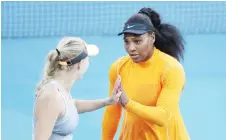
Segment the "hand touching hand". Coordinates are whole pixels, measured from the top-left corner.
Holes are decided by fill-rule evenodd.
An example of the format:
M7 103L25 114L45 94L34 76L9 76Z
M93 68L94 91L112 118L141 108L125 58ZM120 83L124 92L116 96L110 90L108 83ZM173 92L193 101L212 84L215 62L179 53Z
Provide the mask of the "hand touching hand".
M113 95L109 97L107 101L107 105L117 104L122 93L123 92L119 92L115 94L111 94Z
M121 95L119 99L119 103L122 104L120 105L124 107L129 101L129 99L126 94L123 88L121 83L120 82L119 91L117 92L121 93Z
M116 80L114 86L112 95L113 94L117 94L119 91L120 86L121 82L121 78L119 74Z
M119 76L118 76L115 82L114 87L112 93L112 94L107 100L107 105L110 105L118 103L119 99L120 95L121 97L121 92L119 90L120 85L121 81L121 77Z

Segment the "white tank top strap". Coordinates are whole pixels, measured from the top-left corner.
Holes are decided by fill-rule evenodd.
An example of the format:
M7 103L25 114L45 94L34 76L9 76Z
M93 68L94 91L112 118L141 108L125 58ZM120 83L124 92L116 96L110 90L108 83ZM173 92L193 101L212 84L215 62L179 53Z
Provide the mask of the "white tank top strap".
M65 96L62 91L58 88L57 89L61 96L64 102L65 110L65 111L62 116L64 116L68 111L68 102Z
M42 88L38 91L37 91L35 95L35 99L37 99L38 98L40 94L49 83L52 83L52 80L49 81L44 83Z
M37 91L35 98L35 103L37 99L42 91L43 89L44 91L45 86L47 86L49 84L53 84L56 89L62 98L64 103L65 109L65 111L63 112L61 117L60 118L64 117L67 113L68 111L68 102L62 90L61 91L62 87L60 84L53 80L50 81L43 86L39 91L38 93Z
M60 118L63 118L66 114L67 116L68 110L68 101L64 93L65 92L61 90L62 88L62 86L58 83L55 81L51 81L56 87L56 88L58 92L62 98L64 103L65 109L65 110L62 114Z

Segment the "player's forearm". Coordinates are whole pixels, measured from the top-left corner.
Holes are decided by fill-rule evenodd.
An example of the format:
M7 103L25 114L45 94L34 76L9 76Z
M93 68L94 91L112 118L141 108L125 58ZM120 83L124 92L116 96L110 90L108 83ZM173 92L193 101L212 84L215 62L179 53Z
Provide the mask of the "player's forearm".
M105 99L89 100L76 100L74 101L79 114L83 113L88 112L89 112L99 109L108 105L108 100L107 98Z
M136 115L146 120L156 124L160 126L163 126L167 120L168 116L168 113L163 109L159 107L149 106L143 105L139 103L132 100L131 100L128 102L129 103L125 105L125 109L130 112L131 112Z
M113 140L117 130L118 125L120 120L121 114L121 107L118 105L112 105L107 107L104 113L104 115L102 123L102 140Z

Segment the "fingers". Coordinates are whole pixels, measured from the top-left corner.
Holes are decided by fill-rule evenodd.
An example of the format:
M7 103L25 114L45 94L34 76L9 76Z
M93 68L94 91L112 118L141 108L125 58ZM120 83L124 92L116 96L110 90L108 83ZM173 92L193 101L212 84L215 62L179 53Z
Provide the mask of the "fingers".
M122 92L120 91L116 94L116 98L117 96L119 98L122 94Z
M119 76L118 76L115 83L115 88L118 88L119 84L120 86L121 81L121 77Z
M121 82L119 86L119 87L122 92L124 92L124 90Z
M119 75L116 80L114 85L114 89L115 93L117 93L121 82L121 77Z

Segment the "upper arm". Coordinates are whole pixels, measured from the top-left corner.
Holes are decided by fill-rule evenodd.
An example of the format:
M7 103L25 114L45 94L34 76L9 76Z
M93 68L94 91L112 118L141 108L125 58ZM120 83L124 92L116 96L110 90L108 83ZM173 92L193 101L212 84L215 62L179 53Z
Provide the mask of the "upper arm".
M184 87L185 81L185 73L183 68L180 64L179 66L174 66L168 69L162 76L162 89L159 96L157 103L157 106L167 109L171 111L175 109L174 108L178 106L180 99L181 93Z
M36 102L35 109L36 124L35 131L35 140L46 140L50 137L55 123L58 117L62 111L62 101L57 92L51 87L46 87L40 95Z

